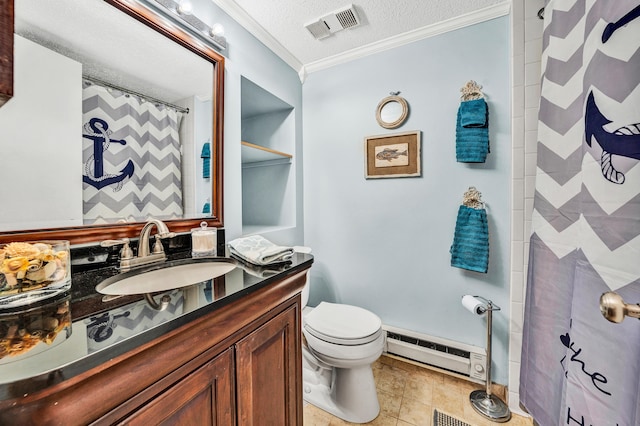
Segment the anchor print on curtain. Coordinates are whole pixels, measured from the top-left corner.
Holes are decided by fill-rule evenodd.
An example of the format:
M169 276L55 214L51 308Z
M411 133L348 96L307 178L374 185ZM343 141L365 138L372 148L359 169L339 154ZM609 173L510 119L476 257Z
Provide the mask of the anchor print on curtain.
M179 127L182 114L171 108L146 101L141 98L85 81L83 87L83 220L85 224L102 223L112 223L119 220L134 221L143 221L150 217L162 219L180 218L183 214L181 172L181 157L179 135Z
M531 236L520 377L520 402L540 425L631 426L640 424L640 321L628 318L620 324L609 323L599 312L599 298L602 293L613 290L630 303L640 303L640 119L640 4L634 0L551 0L546 4L543 38L541 101L539 113L537 173Z

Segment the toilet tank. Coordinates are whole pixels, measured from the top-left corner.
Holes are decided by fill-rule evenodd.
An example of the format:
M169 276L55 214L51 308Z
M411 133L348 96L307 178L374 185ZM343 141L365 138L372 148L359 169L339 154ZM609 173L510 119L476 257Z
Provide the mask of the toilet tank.
M305 284L302 290L301 295L301 300L302 306L300 307L304 309L307 305L309 297L309 276L310 272L308 271L307 271L305 279Z

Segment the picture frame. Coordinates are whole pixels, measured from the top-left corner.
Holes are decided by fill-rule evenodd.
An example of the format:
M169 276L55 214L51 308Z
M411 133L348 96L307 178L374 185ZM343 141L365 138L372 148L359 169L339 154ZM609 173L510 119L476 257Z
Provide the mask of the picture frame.
M416 177L421 176L421 131L406 132L365 137L364 143L365 153L365 179L385 178Z

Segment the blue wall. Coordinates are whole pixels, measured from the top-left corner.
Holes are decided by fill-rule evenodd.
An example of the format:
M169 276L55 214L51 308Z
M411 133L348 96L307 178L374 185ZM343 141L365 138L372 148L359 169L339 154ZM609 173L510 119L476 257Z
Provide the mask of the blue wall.
M506 384L508 376L508 355L510 202L511 161L509 16L450 32L310 74L303 86L304 186L304 243L312 248L316 259L311 276L311 306L323 300L359 305L377 313L387 324L478 346L485 347L486 321L464 310L460 302L462 294L473 294L490 298L503 308L494 317L494 381ZM477 186L487 205L490 236L490 262L488 275L451 268L449 250L453 237L457 209L468 186ZM422 178L364 179L364 136L422 130ZM491 151L485 164L458 164L455 159L455 123L461 87L470 79L482 85L489 105ZM375 110L378 102L392 91L400 91L411 107L409 118L403 126L394 130L382 129L375 121Z
M280 58L224 12L210 0L193 0L193 13L211 26L215 23L220 23L224 26L228 47L222 54L226 57L225 70L224 164L224 223L227 241L242 236L242 178L240 141L242 136L241 125L241 80L243 76L293 107L295 125L294 158L292 166L296 176L296 184L294 190L296 194L295 219L291 227L264 236L278 244L289 245L303 244L302 167L301 155L302 147L302 86L297 73Z
M378 314L386 324L484 347L486 323L461 307L460 296L470 293L490 298L504 309L494 315L494 380L506 385L508 372L509 258L511 155L510 137L509 17L501 17L310 74L303 86L291 68L209 0L195 0L194 12L209 23L222 22L229 44L225 76L224 219L228 240L242 235L242 178L240 158L241 122L241 79L242 75L294 107L296 134L294 158L296 203L296 226L265 236L278 244L303 244L313 248L316 261L312 270L311 306L322 300L335 301L363 306ZM473 185L481 191L488 208L491 252L488 275L468 272L448 266L457 209L467 188ZM364 136L422 130L422 178L364 180ZM489 102L491 150L487 163L476 165L455 162L455 117L459 101L459 89L471 78L482 85ZM375 121L375 107L390 91L401 91L411 107L407 122L396 130L384 130Z

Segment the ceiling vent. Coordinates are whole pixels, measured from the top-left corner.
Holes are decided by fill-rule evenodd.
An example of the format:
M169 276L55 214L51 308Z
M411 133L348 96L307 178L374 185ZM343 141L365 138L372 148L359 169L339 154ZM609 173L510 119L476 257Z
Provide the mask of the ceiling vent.
M314 37L319 40L323 39L338 31L359 26L361 22L353 5L349 5L349 6L329 14L305 25L305 26Z

